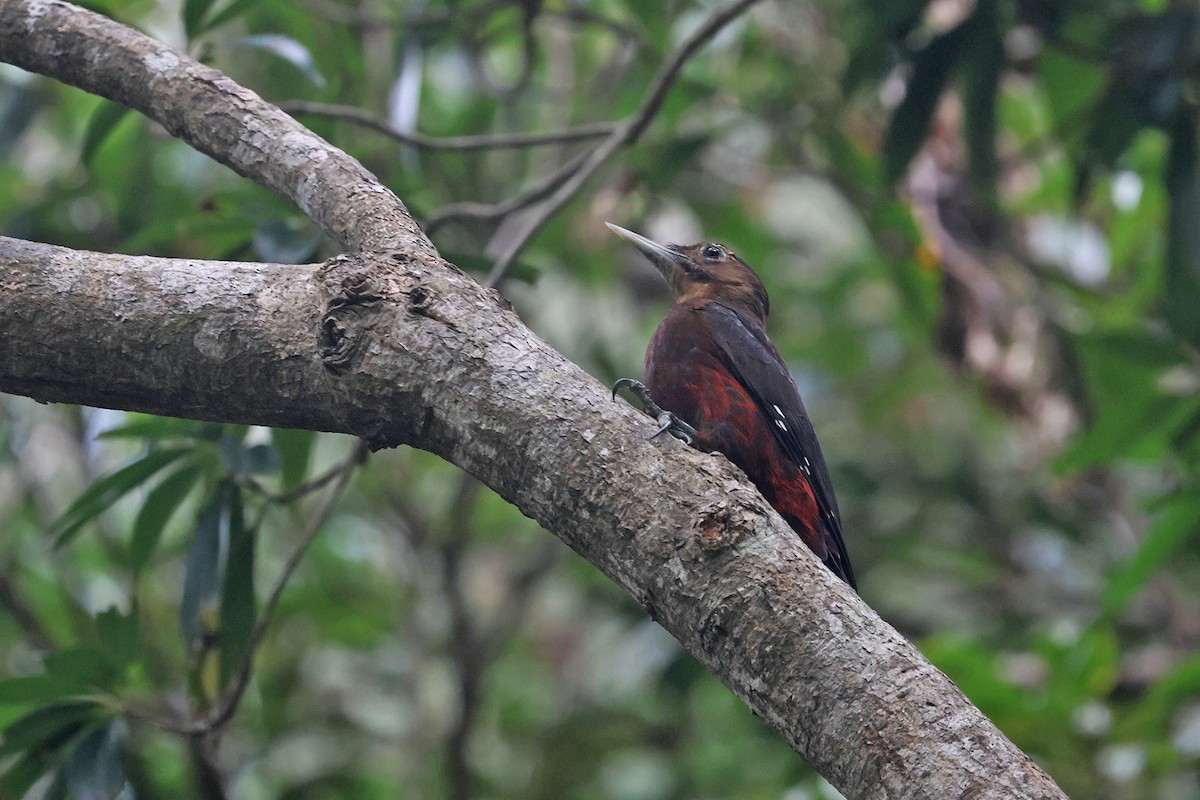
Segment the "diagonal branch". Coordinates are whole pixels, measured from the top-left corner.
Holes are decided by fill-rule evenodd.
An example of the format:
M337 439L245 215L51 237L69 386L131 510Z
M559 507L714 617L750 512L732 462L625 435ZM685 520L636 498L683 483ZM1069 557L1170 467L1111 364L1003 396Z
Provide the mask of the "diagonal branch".
M980 714L945 677L816 560L733 466L672 441L648 442L652 425L526 329L497 299L458 271L412 259L398 276L392 255L341 257L319 267L283 267L106 256L0 238L0 389L34 397L253 424L285 425L354 433L381 447L405 442L437 453L474 474L605 572L849 797L1061 797L1051 781Z
M1055 784L973 707L955 686L822 565L733 466L671 440L647 442L652 425L528 330L499 298L438 258L394 197L351 161L223 76L106 19L52 0L0 1L0 58L144 107L181 136L292 198L355 251L318 266L294 267L105 256L0 238L0 389L48 401L75 402L183 416L354 433L379 448L409 442L465 468L573 548L615 581L848 797L1062 798Z

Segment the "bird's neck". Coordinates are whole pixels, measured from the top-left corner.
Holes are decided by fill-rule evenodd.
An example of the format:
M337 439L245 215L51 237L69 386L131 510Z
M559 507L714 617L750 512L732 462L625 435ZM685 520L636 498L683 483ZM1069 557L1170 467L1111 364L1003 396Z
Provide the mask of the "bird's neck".
M714 296L682 297L677 301L677 306L684 306L694 310L698 310L709 303L717 303L729 309L738 315L746 324L753 324L765 329L767 316L765 306L753 297L747 297L740 295L728 295Z

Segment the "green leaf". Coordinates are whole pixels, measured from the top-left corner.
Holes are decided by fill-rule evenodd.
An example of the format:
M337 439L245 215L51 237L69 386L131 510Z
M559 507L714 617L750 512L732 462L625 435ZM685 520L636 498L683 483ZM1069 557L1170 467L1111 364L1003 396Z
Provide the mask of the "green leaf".
M1166 699L1175 703L1190 696L1200 695L1200 654L1193 654L1176 664L1158 680L1150 690L1150 695L1156 698Z
M33 751L27 753L13 763L0 777L0 797L7 798L23 798L28 791L46 772L49 767L49 759L45 753L38 751Z
M224 431L224 426L218 423L142 414L129 413L125 415L127 421L123 425L100 432L98 439L134 438L163 439L189 438L207 441L216 441Z
M46 702L63 698L68 695L78 693L78 687L71 683L65 682L45 674L40 675L12 677L0 681L0 706L18 706Z
M182 12L185 35L189 42L205 30L202 24L205 16L213 4L214 0L185 0Z
M51 641L73 641L78 638L79 630L86 630L91 624L91 614L79 604L78 598L66 587L60 576L44 573L37 569L28 568L17 560L9 568L15 584L21 590L21 595L30 608L38 609L38 618L46 630Z
M206 248L217 254L248 249L250 236L253 226L252 221L223 208L198 214L193 211L188 217L167 216L157 219L134 231L129 232L119 247L124 252L137 252L161 249L168 244L183 239L194 239L205 242ZM196 422L192 424L221 429L221 424Z
M90 731L79 739L61 770L66 786L74 800L112 800L125 788L127 780L121 761L121 753L127 733L127 726L121 718L114 718L107 724Z
M114 675L113 666L105 654L98 650L86 647L73 647L48 655L44 661L44 668L47 675L64 684L75 686L78 692L110 689Z
M851 20L850 29L857 27L859 31L856 36L852 31L848 38L851 49L849 62L843 74L843 86L847 94L864 82L881 80L886 72L889 51L901 44L921 21L930 0L890 0L886 3L862 2L856 20ZM654 8L654 4L645 4L647 9Z
M864 189L877 190L881 185L882 175L878 159L844 131L835 129L828 132L825 143L830 160L838 173L852 180Z
M138 655L138 640L139 618L136 603L128 615L124 615L115 607L111 607L97 615L96 624L101 649L113 667L118 670L123 670Z
M53 780L43 796L41 800L71 800L68 795L68 791L62 769L60 769L55 772Z
M209 31L215 29L239 16L260 0L234 0L223 9L217 12L212 16L204 27L204 31Z
M294 66L318 88L323 87L327 81L318 69L311 52L306 46L294 38L280 34L259 34L242 37L234 40L231 45L237 47L249 47L267 52L286 61Z
M219 680L222 687L226 687L239 671L244 657L250 646L257 619L257 612L254 586L255 536L244 524L240 490L231 493L229 511L229 556L222 586L220 613L220 629Z
M120 122L132 111L128 108L115 102L104 100L95 110L89 119L84 135L81 147L81 161L86 165L90 165L93 157L97 151Z
M205 629L204 619L216 610L229 555L232 497L236 490L230 482L222 481L208 504L201 513L186 557L183 590L179 613L179 624L184 641L191 647L198 647Z
M664 42L669 38L670 14L664 14L660 5L655 3L629 3L626 7L631 14L641 23L642 28L645 32L647 40L653 42Z
M114 473L96 482L76 500L52 526L49 534L55 538L55 547L60 547L72 540L85 523L93 519L127 493L143 483L158 471L190 451L186 449L154 449L146 455Z
M135 520L131 542L131 553L132 567L135 575L140 574L150 560L159 542L166 525L203 474L202 469L195 465L181 468L164 479L149 493Z
M1172 437L1172 443L1176 451L1190 464L1194 466L1200 465L1200 407L1194 412L1189 419L1184 420Z
M1073 699L1073 704L1088 699L1105 697L1110 694L1120 674L1121 649L1117 637L1107 625L1094 625L1082 634L1077 641L1065 646L1048 638L1042 642L1039 648L1045 661L1052 665L1051 692L1057 697Z
M923 340L927 338L940 313L941 305L940 273L916 257L883 259L882 264L902 300L905 321L915 335ZM915 247L921 240L921 234L908 207L901 202L888 202L872 216L871 223L876 229L900 232Z
M1173 718L1177 719L1179 709L1200 694L1200 653L1188 657L1176 664L1150 686L1143 700L1123 719L1118 722L1112 738L1117 741L1131 741L1151 735L1156 736L1168 729Z
M1107 616L1112 617L1121 612L1161 567L1186 541L1200 534L1200 494L1180 494L1172 497L1149 530L1137 553L1111 576L1102 600L1102 609Z
M299 484L307 473L310 458L317 435L314 431L292 429L272 428L271 432L272 442L279 457L282 486L289 489Z
M1079 116L1095 101L1105 87L1106 72L1099 66L1062 53L1049 45L1038 61L1039 75L1047 99L1046 110L1050 115L1053 127L1069 139L1078 127Z
M1121 459L1144 462L1156 462L1166 455L1170 435L1198 406L1199 398L1178 399L1160 396L1132 399L1126 404L1108 404L1091 426L1064 452L1054 462L1054 471L1065 474ZM1136 397L1143 394L1135 389L1130 392Z
M1169 396L1163 393L1158 382L1161 375L1183 361L1177 342L1164 337L1135 331L1091 334L1079 339L1077 349L1086 376L1087 392L1093 418L1088 427L1055 461L1054 468L1060 472L1070 472L1117 459L1158 459L1165 453L1171 434L1192 415L1198 398Z
M3 742L0 746L0 755L8 755L30 749L56 749L64 744L86 725L99 719L103 709L98 703L88 700L68 700L49 704L33 710L7 727L3 733Z
M905 97L890 119L885 138L883 151L886 181L889 185L903 176L910 162L922 146L926 138L934 112L949 78L970 38L973 17L935 38L914 56L912 75L908 82Z

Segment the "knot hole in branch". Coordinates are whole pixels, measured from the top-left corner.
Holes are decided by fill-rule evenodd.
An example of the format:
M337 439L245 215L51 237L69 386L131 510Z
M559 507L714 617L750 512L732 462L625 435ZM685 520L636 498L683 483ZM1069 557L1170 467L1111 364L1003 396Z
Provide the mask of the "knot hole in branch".
M363 342L367 339L365 321L373 307L383 299L382 287L378 280L369 273L355 273L344 278L340 283L337 291L329 301L321 321L318 343L320 355L326 368L337 374L345 372L361 351Z
M443 313L439 309L439 298L437 294L418 282L407 290L408 304L408 309L414 314L437 321L457 331L457 326Z
M745 534L744 526L731 513L726 502L722 501L705 509L701 513L698 525L700 548L707 553L715 553L732 546L742 539Z

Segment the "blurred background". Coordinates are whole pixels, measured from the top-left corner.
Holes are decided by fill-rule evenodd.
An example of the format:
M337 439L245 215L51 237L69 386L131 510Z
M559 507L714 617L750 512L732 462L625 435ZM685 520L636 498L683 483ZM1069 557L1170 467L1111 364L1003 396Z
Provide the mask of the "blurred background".
M604 382L639 374L645 347L670 298L653 269L603 228L606 219L667 242L726 242L761 274L772 296L770 331L801 387L830 465L863 598L942 669L1074 798L1200 798L1200 172L1196 161L1200 11L1163 0L809 0L763 0L710 33L674 74L662 108L646 106L657 75L724 5L693 0L185 0L97 0L86 4L221 69L355 156L401 196L447 258L482 279L490 273L536 333ZM457 468L409 447L364 456L351 438L162 419L2 396L0 412L0 797L279 798L831 798L840 796L596 570ZM296 210L110 102L0 64L0 229L5 235L107 252L309 264L336 252ZM615 122L645 120L632 143L614 141ZM568 132L532 146L512 134Z

